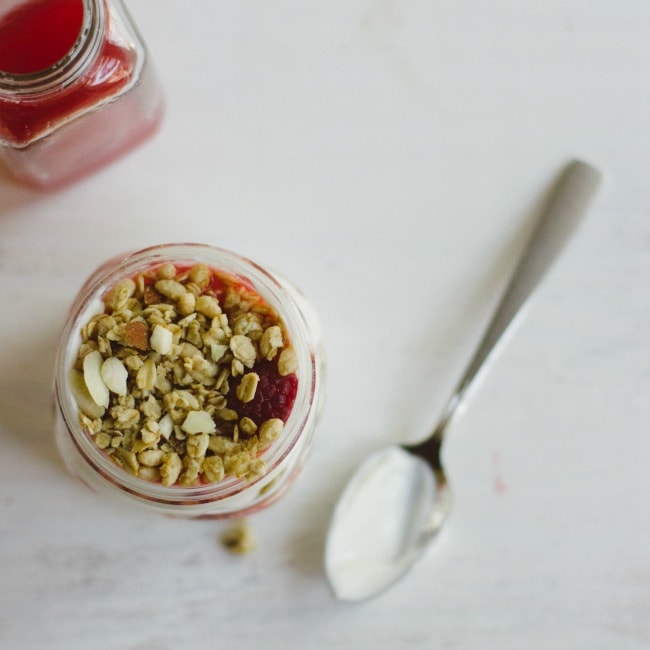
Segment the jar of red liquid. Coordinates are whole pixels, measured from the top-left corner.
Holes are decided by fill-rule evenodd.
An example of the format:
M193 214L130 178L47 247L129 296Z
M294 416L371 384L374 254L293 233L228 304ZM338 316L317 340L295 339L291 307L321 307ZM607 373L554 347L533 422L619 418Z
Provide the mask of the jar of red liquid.
M0 9L0 159L14 177L27 184L45 189L52 189L68 183L115 158L154 132L162 114L162 96L144 44L120 0L4 0Z
M55 375L56 444L68 469L94 491L169 516L220 518L245 515L266 507L282 496L301 470L310 449L323 400L324 357L319 323L309 302L289 281L234 253L200 244L169 244L126 254L104 264L84 283L67 317L57 357ZM89 360L101 357L102 371L111 394L97 397ZM236 371L244 337L256 342L257 353ZM270 353L268 332L278 323L282 331L281 354ZM106 366L123 363L121 391L105 374ZM259 380L251 400L241 390L246 374L255 374ZM129 338L129 323L137 323L147 333ZM157 322L175 334L161 344ZM143 362L156 368L147 387ZM277 428L270 442L265 437L269 422ZM187 427L191 421L207 420L209 426ZM291 362L282 369L282 358L288 348ZM211 470L216 464L223 472L216 480ZM217 301L222 313L206 308ZM247 322L251 313L262 326ZM174 428L162 425L173 416ZM178 473L169 477L173 460ZM186 292L195 294L185 306ZM123 413L132 421L119 423ZM223 375L231 385L224 388ZM238 454L244 451L243 465Z

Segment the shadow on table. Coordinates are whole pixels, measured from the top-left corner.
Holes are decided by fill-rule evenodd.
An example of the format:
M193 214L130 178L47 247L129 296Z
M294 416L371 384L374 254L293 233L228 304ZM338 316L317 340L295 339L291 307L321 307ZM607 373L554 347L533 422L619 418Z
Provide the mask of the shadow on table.
M53 436L53 413L51 393L53 372L52 363L57 343L56 333L48 331L47 326L29 341L21 332L21 323L15 323L15 327L2 332L3 345L0 351L0 435L11 437L36 457L49 464L58 459ZM32 204L45 199L47 195L40 191L22 185L13 179L4 166L0 164L0 243L3 240L2 233L6 218ZM4 296L5 302L11 298Z
M4 166L0 163L0 220L15 211L33 203L42 200L48 196L47 192L25 186L14 180ZM0 229L3 224L0 222Z
M13 438L15 443L22 446L36 459L47 464L60 464L53 433L54 415L52 396L53 369L52 365L57 345L57 336L53 333L25 345L5 348L1 353L0 374L0 427L1 435Z
M376 448L368 449L366 445L359 443L352 443L349 450L349 455L344 463L340 461L332 473L331 480L327 483L326 488L317 495L315 500L310 498L296 518L295 532L289 539L285 550L290 559L292 570L304 576L324 579L325 573L324 560L327 534L336 505L346 485L366 453L371 453ZM300 476L297 481L306 480L306 476ZM299 486L292 486L292 490L300 490ZM308 475L308 468L303 473Z
M324 572L324 559L326 536L330 518L341 486L333 486L330 494L324 496L319 508L308 508L305 516L300 519L300 527L288 542L287 553L291 560L291 566L296 572L306 576L322 576ZM330 508L325 508L322 504L331 504Z

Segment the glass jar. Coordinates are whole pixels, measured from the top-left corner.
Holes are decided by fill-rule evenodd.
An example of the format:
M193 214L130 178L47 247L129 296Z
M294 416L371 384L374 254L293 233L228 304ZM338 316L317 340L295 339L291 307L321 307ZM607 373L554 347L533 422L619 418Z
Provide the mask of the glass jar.
M319 323L311 305L291 283L233 252L200 244L170 244L150 248L116 257L103 265L86 281L75 300L65 324L56 360L54 392L56 417L55 432L57 446L68 469L94 491L167 515L189 517L220 518L244 515L269 506L282 495L300 472L309 451L323 402L324 355ZM259 456L266 466L266 473L254 478L229 476L216 483L199 483L186 488L176 484L168 486L136 476L115 464L80 423L79 409L71 383L71 374L82 342L81 330L92 316L104 312L106 295L119 282L157 268L169 261L178 268L187 268L199 263L232 277L258 294L280 319L295 352L297 384L296 396L281 433Z
M9 0L0 11L0 159L15 178L27 184L44 189L53 189L68 183L117 157L153 133L158 125L163 109L162 95L144 44L121 0Z

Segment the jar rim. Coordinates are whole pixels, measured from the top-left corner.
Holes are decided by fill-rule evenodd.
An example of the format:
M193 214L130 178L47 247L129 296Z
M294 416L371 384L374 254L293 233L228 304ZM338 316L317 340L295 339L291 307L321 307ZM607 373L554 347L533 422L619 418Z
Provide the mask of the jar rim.
M54 388L56 404L66 428L77 450L88 464L104 479L114 487L144 500L170 505L193 505L221 500L235 495L280 471L283 460L289 455L311 420L316 402L318 382L316 356L316 344L306 318L293 296L277 277L251 260L226 249L195 243L179 243L158 245L121 255L106 262L85 282L66 321L57 354ZM168 261L180 263L201 262L248 282L278 314L287 329L298 360L298 387L295 401L280 437L260 454L267 464L267 473L254 480L230 477L216 483L188 487L167 486L134 476L114 464L81 427L78 416L78 407L69 387L70 373L81 339L77 339L83 319L92 312L92 302L96 301L122 278L131 277L137 272Z
M61 58L46 68L27 73L16 73L0 70L0 93L24 96L42 96L69 86L84 73L96 58L100 49L107 19L104 0L81 0L83 4L83 16L79 34L69 51Z

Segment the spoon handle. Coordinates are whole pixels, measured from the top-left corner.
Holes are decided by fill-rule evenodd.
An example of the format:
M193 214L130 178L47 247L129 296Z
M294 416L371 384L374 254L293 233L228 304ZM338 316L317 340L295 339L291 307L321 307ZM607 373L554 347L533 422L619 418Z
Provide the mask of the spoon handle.
M460 404L465 394L496 347L503 339L505 334L565 244L569 239L588 207L601 181L601 173L583 161L572 161L562 173L537 223L488 326L460 381L445 408L434 435L440 445L447 424Z

